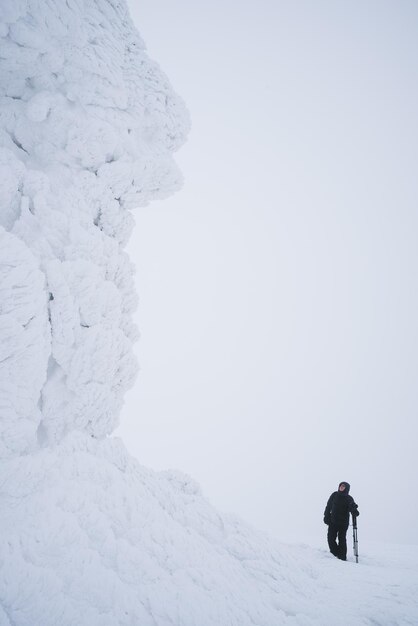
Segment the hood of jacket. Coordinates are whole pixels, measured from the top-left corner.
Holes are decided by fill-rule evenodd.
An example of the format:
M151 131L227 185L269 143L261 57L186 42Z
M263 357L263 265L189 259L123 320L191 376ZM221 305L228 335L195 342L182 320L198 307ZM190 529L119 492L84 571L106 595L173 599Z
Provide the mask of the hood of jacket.
M344 481L343 481L339 483L338 492L339 493L343 495L348 495L350 490L350 484ZM345 489L343 492L339 491L339 489L341 485L345 485Z

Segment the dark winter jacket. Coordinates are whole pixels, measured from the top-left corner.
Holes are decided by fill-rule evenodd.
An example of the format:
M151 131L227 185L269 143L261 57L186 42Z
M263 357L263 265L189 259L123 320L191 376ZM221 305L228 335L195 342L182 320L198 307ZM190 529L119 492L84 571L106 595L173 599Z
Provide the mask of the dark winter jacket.
M349 524L349 516L350 512L355 518L359 515L358 506L349 494L350 485L345 482L340 484L345 484L346 487L344 491L339 491L333 492L328 500L324 513L324 522L329 525L330 524L342 528L348 528Z

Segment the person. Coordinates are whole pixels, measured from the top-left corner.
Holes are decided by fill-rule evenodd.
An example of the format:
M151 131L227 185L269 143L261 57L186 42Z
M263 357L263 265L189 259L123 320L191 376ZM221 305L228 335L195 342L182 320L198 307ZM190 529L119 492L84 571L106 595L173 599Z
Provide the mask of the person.
M324 523L328 525L328 529L327 538L330 551L333 555L342 560L347 560L347 548L346 535L349 525L349 517L350 513L355 517L359 516L358 506L349 494L350 488L350 484L344 481L339 484L338 491L333 492L329 498L324 513Z

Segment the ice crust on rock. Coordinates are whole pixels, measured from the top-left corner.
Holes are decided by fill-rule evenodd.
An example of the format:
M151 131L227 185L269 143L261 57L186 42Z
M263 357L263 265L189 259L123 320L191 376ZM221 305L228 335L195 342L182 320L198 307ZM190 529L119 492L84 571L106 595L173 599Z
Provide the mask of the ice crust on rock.
M171 154L184 140L188 127L188 117L182 101L174 94L159 67L148 59L142 41L131 23L125 3L116 0L26 1L5 0L0 7L0 177L0 223L8 234L3 233L2 262L16 259L16 270L8 273L2 292L7 300L18 290L34 320L28 328L11 327L11 323L26 325L4 306L0 311L2 328L2 380L15 380L6 397L7 410L1 426L5 438L2 453L30 451L40 443L56 442L73 429L85 431L99 438L114 431L125 390L132 384L137 366L131 350L137 333L131 318L136 302L132 279L132 267L123 249L134 224L130 209L147 204L151 199L168 195L177 188L182 180ZM27 390L24 405L21 393L12 398L19 385Z
M36 440L37 430L41 417L39 406L40 390L45 382L48 357L50 350L50 335L44 274L39 270L39 264L29 248L17 237L0 226L0 415L0 457L18 454L32 447Z

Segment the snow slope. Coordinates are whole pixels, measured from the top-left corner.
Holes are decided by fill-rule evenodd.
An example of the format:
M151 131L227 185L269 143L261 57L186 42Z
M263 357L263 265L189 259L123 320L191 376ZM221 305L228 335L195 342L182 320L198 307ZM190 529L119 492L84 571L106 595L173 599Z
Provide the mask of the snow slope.
M137 333L131 318L136 302L132 289L132 267L123 249L134 223L129 210L174 191L182 181L171 154L184 142L189 117L158 67L148 59L122 0L1 0L0 11L0 626L96 626L103 625L168 626L318 624L417 624L416 550L406 557L381 560L368 556L361 565L336 561L324 550L281 546L237 520L214 511L191 479L177 472L156 473L141 467L112 435L125 391L133 381L137 367L131 349Z
M319 626L380 625L416 626L418 622L418 547L362 553L360 563L338 561L326 551L300 546L275 545L269 538L231 517L219 514L205 499L192 479L177 472L156 473L143 467L128 455L122 443L112 438L100 441L85 434L73 432L56 446L1 463L1 523L0 626L106 625L159 626L244 626L315 625Z

